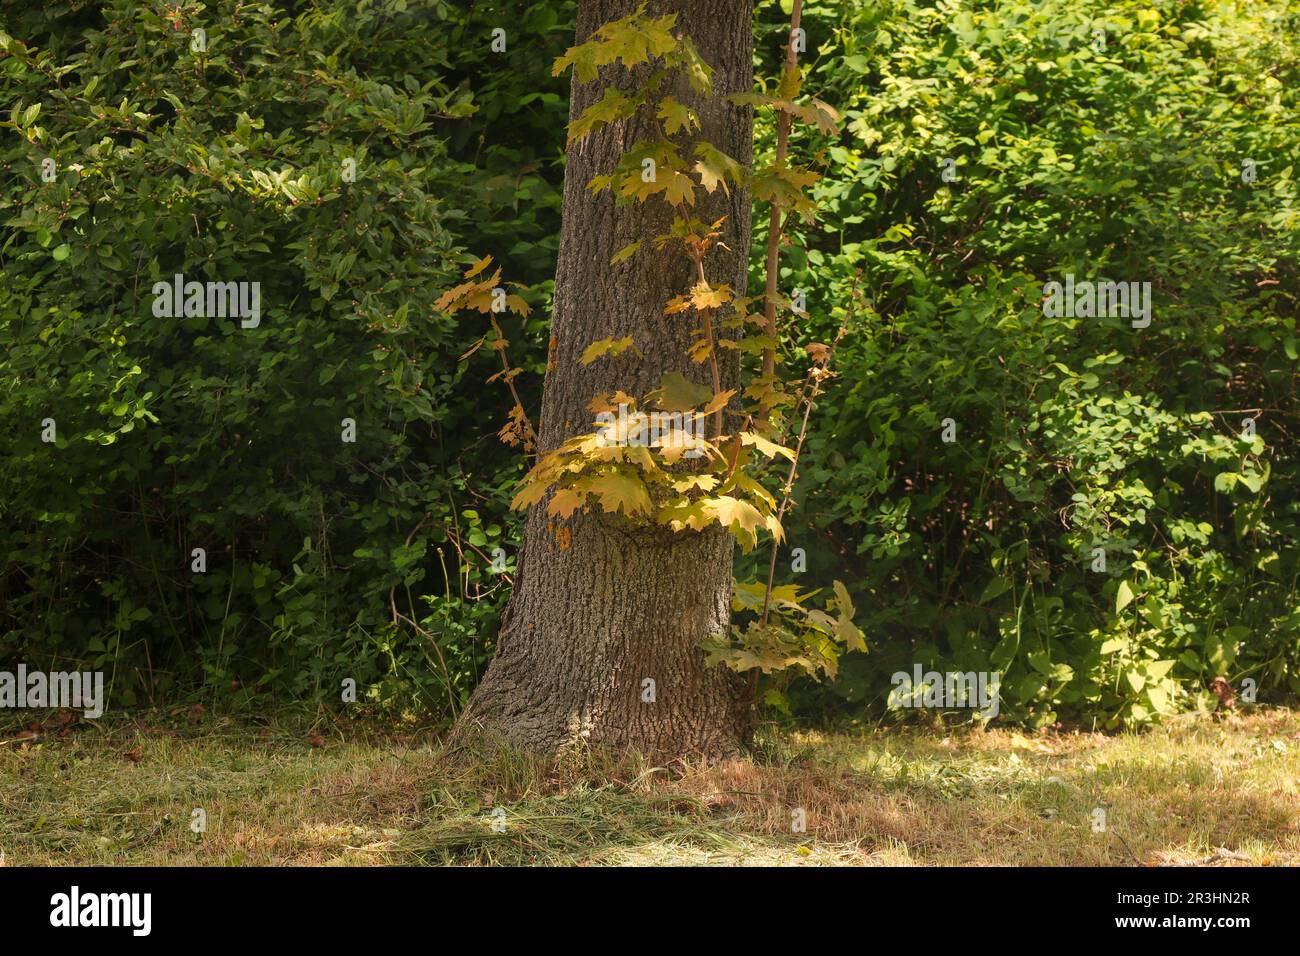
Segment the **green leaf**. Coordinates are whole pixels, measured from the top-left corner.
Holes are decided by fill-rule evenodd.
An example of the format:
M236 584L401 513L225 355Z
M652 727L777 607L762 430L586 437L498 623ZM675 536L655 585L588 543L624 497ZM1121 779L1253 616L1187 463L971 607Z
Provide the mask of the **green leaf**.
M693 110L671 97L665 97L662 101L656 115L664 121L664 129L666 134L671 135L683 129L689 132L692 126L699 126Z
M690 411L713 398L713 391L706 386L693 383L679 372L668 372L661 378L660 387L647 394L647 399L655 401L662 410L670 412Z

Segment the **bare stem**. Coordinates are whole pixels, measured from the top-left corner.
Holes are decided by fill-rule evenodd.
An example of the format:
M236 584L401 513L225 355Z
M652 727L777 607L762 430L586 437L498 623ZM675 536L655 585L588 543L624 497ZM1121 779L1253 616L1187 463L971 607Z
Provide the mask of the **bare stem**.
M702 323L708 346L708 353L713 389L715 396L721 391L720 371L717 359L713 329L711 311L706 309L702 313ZM715 412L714 439L721 437L723 427L723 415L721 407ZM700 284L708 285L703 266L702 256L696 255L694 259Z
M773 201L770 212L767 246L766 279L764 304L765 334L775 342L777 338L776 299L778 277L780 244L783 225L783 216L780 204ZM784 166L787 157L791 118L789 113L777 110L777 133L776 166ZM800 28L802 0L794 0L792 12L791 35L787 48L785 71L787 76L797 70L797 54L794 42L794 32ZM775 375L775 344L763 350L762 374L766 377Z
M790 503L798 465L805 439L811 411L821 390L821 383L828 375L834 352L845 333L848 325L852 318L857 301L859 280L856 276L852 286L850 304L823 363L813 365L805 382L805 392L804 409L800 429L786 481L782 491L782 499L777 512L778 524L782 521ZM778 538L773 535L761 622L764 627L768 623L771 595L778 552Z

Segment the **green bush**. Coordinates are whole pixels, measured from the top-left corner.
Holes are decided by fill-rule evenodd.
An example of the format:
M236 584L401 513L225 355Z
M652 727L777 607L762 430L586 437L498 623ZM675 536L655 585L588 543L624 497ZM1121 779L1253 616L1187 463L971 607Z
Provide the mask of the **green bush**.
M487 29L448 3L359 2L171 4L115 2L5 6L0 35L4 170L0 342L0 421L8 443L0 470L0 660L109 670L114 702L128 705L206 686L228 707L264 698L339 701L341 681L354 678L364 701L450 710L465 698L486 660L506 587L490 563L496 547L514 556L507 500L519 462L491 438L508 403L481 373L484 359L457 359L484 330L430 311L433 296L485 247L509 256L515 277L538 280L553 260L555 195L542 178L516 168L545 161L529 138L554 124L545 115L500 120L521 79L509 58L485 68L502 89L485 118L467 79L488 59ZM260 282L261 323L249 329L237 318L155 316L152 286L179 273L187 280ZM511 21L561 48L554 12L532 3ZM543 363L544 320L506 330ZM194 548L206 549L206 574L192 571ZM355 443L343 441L344 418L355 421ZM41 440L46 419L54 421L56 443Z
M1212 679L1256 680L1262 700L1300 690L1300 602L1297 597L1296 325L1300 224L1296 188L1299 16L1288 3L1224 6L1192 3L988 2L957 6L894 2L810 5L808 21L835 27L810 35L818 87L846 113L843 137L822 144L834 170L822 189L826 231L806 238L782 283L810 289L811 312L825 323L846 299L850 272L860 266L875 311L846 342L803 476L805 530L790 529L819 579L849 575L873 653L846 661L835 690L843 700L884 704L893 671L1001 670L1003 716L1042 725L1061 719L1136 724L1207 702ZM1082 279L1150 281L1154 300L1151 326L1135 329L1127 318L1049 318L1041 307L1045 282ZM1096 547L1106 550L1105 573L1092 571ZM1256 163L1257 182L1242 182L1246 159Z

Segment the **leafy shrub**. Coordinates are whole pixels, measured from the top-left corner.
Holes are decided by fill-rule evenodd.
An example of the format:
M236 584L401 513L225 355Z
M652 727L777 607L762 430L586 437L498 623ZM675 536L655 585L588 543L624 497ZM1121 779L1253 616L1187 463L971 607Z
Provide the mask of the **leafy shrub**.
M517 176L503 189L500 171L542 160L519 146L545 117L495 124L474 116L480 107L462 73L475 73L473 57L449 61L475 23L450 3L369 2L168 4L115 1L6 8L0 27L0 75L5 95L0 303L0 418L10 444L0 466L0 659L110 670L113 699L125 705L204 685L232 705L260 695L338 701L345 677L377 703L455 709L486 661L505 586L489 562L513 536L505 507L515 462L487 438L506 405L459 356L482 331L430 310L430 292L462 268L462 236L487 247L509 240L524 272L553 257L554 198L539 177ZM189 281L259 281L262 320L250 329L234 318L156 316L151 288L177 274ZM537 3L517 12L520 27L549 31L556 14ZM541 343L542 321L508 331ZM206 573L192 572L193 549L206 549ZM45 419L55 421L57 443L41 441ZM538 200L522 218L510 208L527 197ZM355 421L355 443L343 441L344 418Z
M794 267L783 283L809 289L814 317L846 299L851 269L861 265L877 315L841 348L844 385L828 394L801 487L809 526L790 543L806 546L816 578L850 575L873 655L845 660L836 692L847 701L884 703L893 671L1002 670L1002 715L1043 726L1061 718L1136 725L1208 700L1211 679L1256 680L1263 698L1300 690L1300 605L1297 601L1296 316L1300 217L1296 200L1297 20L1286 3L1256 5L1248 12L1193 3L985 2L954 7L896 0L882 4L811 5L807 20L836 27L810 35L829 100L845 110L848 136L822 145L846 173L822 184L826 233L805 237L806 268ZM1146 329L1123 318L1049 318L1041 306L1045 283L1068 275L1151 282L1155 315ZM1106 549L1106 573L1093 572L1095 548ZM1257 163L1257 182L1243 182L1245 159Z

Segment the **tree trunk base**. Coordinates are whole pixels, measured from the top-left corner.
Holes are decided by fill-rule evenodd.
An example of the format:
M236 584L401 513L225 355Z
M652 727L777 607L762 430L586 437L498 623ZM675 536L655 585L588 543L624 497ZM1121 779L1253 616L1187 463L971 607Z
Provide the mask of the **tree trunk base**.
M638 753L652 759L690 757L714 760L740 754L748 744L750 708L747 681L727 668L707 666L699 641L728 627L728 589L719 589L717 581L729 579L733 541L722 529L675 534L667 530L621 527L622 518L579 514L557 526L538 506L529 517L528 541L547 543L546 560L523 563L499 638L497 653L452 735L456 743L479 737L547 755L588 747Z

